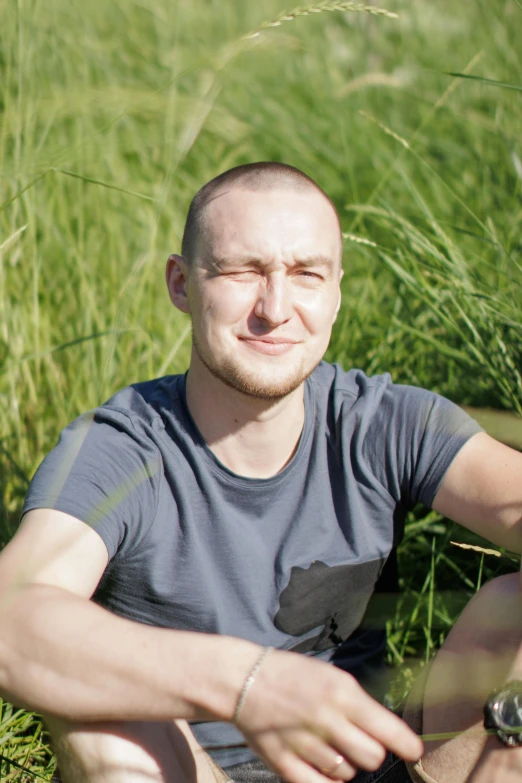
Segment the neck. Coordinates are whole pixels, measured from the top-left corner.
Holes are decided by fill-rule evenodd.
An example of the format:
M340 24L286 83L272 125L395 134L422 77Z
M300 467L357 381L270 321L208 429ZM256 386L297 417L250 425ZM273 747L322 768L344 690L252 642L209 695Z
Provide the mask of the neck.
M304 424L304 383L286 397L276 400L264 400L251 397L233 389L211 374L205 366L193 356L188 374L186 391L188 408L199 430L208 446L219 460L229 469L239 475L252 478L267 478L275 475L283 469L295 453Z

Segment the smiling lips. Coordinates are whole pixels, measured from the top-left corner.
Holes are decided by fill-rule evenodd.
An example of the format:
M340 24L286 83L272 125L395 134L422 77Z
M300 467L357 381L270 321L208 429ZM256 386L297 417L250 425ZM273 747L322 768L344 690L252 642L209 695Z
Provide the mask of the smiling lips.
M282 337L277 338L273 337L241 337L240 340L245 343L254 350L260 353L271 355L280 355L288 352L296 345L298 341L292 340Z

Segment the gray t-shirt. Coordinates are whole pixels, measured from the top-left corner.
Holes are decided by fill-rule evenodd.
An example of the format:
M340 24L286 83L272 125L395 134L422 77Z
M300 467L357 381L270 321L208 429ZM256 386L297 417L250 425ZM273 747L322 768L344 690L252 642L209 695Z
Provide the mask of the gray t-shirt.
M93 412L81 416L62 432L58 445L43 461L30 486L22 513L41 506L61 510L91 525L106 543L110 560L92 600L118 615L154 626L236 636L261 644L321 656L365 680L383 657L384 630L362 624L371 594L377 589L395 590L394 551L401 539L406 511L420 501L429 508L446 471L461 446L481 428L452 402L423 389L392 384L389 374L369 378L360 370L343 371L340 367L322 362L305 383L305 422L296 454L279 474L267 479L244 478L225 468L206 445L187 409L184 376L170 376L126 387ZM194 734L205 746L240 743L242 737L230 723L193 723ZM233 749L212 754L225 766L253 758L249 750Z

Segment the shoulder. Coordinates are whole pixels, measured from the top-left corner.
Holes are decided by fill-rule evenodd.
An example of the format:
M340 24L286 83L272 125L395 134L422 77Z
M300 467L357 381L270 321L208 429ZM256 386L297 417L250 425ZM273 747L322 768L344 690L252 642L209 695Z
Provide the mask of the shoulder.
M95 417L100 420L126 420L136 428L142 425L151 425L156 419L161 420L165 410L171 410L179 404L181 393L180 389L185 377L177 374L159 378L132 384L120 390L93 412Z
M57 458L76 461L81 457L92 461L93 465L100 466L103 455L110 460L117 452L120 462L124 453L139 461L158 456L158 433L164 429L162 417L164 409L175 410L179 398L178 388L179 376L169 376L130 385L118 391L108 401L74 419L61 431L58 443L46 460Z
M338 364L331 364L322 361L310 376L310 381L315 397L336 408L349 408L358 402L358 408L368 403L375 405L381 400L388 390L394 387L390 374L386 373L372 376L368 376L363 370L356 368L345 370Z
M461 428L477 431L477 425L463 410L450 400L430 390L414 386L394 383L389 372L370 376L357 367L346 371L338 365L321 362L310 377L310 382L319 410L326 410L337 419L354 419L381 428L385 431L406 434L414 429L418 431L435 427L440 431L453 432Z
M77 418L62 430L57 444L46 456L33 477L25 501L23 513L36 508L56 509L96 527L101 536L106 529L106 541L111 557L123 542L129 525L141 530L143 521L153 520L158 504L165 461L161 443L162 426L160 421L162 407L175 405L177 375L128 386L119 391L103 404Z
M353 368L346 370L337 363L332 364L322 361L313 372L309 379L315 390L328 395L337 395L351 397L355 400L361 398L382 398L389 395L401 400L407 399L432 402L445 399L436 393L424 388L392 382L392 375L388 372L368 376L361 368Z
M367 390L373 388L383 388L392 383L390 374L386 373L378 375L369 376L362 370L358 368L352 368L348 370L343 369L338 363L330 364L322 360L310 376L310 381L317 388L335 392L348 394L357 397L364 393Z

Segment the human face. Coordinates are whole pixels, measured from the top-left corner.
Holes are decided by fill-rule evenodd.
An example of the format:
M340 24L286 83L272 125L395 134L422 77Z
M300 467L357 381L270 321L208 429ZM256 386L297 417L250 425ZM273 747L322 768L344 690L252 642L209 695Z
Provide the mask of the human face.
M187 272L186 296L193 327L193 359L221 381L244 394L261 399L279 399L294 391L315 368L326 350L339 305L341 269L341 244L337 219L331 205L319 192L311 191L294 192L289 190L257 191L231 189L220 194L207 206L204 218L207 229L198 247L198 257Z

